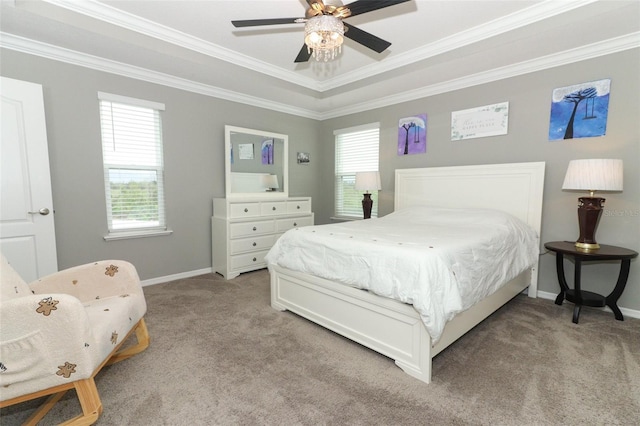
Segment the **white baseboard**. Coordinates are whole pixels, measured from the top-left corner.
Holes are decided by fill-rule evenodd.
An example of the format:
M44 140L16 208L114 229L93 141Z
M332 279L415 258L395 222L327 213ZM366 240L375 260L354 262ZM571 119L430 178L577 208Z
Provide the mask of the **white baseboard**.
M636 310L622 307L619 307L620 310L625 317L637 318L640 319L640 310ZM552 293L548 292L538 291L537 293L537 297L551 300L555 300L557 296L557 293ZM595 309L601 309L607 312L612 312L610 308L605 307L603 308L592 308Z
M158 284L180 279L189 278L195 276L212 273L212 267L198 270L191 271L160 277L144 280L141 281L142 287Z

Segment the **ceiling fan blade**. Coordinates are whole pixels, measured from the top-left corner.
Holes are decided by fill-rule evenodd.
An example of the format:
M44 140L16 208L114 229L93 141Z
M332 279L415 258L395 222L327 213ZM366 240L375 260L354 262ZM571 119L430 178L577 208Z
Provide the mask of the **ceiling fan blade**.
M303 44L302 48L298 54L294 62L297 63L307 62L310 58L311 57L311 53L309 52L307 47L306 44Z
M343 35L359 43L368 48L380 53L387 49L391 44L391 43L369 33L345 22L343 22L344 26L348 29Z
M365 13L384 8L391 6L409 1L410 0L382 0L378 1L374 0L358 0L345 6L352 12L350 16L354 16Z
M304 18L277 18L273 19L266 19L244 20L237 20L231 21L234 26L238 27L264 26L269 25L290 24L303 22Z

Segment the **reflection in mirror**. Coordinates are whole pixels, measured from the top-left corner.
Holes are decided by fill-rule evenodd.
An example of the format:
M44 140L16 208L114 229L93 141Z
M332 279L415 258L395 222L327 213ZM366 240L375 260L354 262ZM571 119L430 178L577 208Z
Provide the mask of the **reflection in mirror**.
M226 163L225 161L226 193L227 197L248 196L286 197L288 193L288 136L281 134L226 125L225 130L226 145L225 150Z

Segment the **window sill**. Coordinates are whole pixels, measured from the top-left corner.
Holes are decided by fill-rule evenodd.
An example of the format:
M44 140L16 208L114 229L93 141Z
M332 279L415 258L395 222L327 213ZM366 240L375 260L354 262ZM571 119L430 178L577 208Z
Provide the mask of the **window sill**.
M361 220L363 219L362 217L344 216L333 216L329 219L333 221L338 221L342 222L349 221Z
M173 232L170 228L165 230L146 230L126 231L109 233L103 237L105 241L109 241L127 239L151 237L169 235Z

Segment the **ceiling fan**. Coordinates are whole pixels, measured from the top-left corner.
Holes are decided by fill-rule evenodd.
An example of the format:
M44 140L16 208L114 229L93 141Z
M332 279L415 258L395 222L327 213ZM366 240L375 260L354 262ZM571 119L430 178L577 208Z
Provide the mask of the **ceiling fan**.
M410 0L358 0L346 5L332 0L306 0L309 5L304 17L294 18L258 19L250 20L235 20L231 22L237 28L246 27L301 23L305 23L305 43L295 59L295 63L307 62L313 54L316 60L327 61L334 58L339 53L344 36L368 48L380 53L387 49L391 43L347 23L343 19L402 3Z

